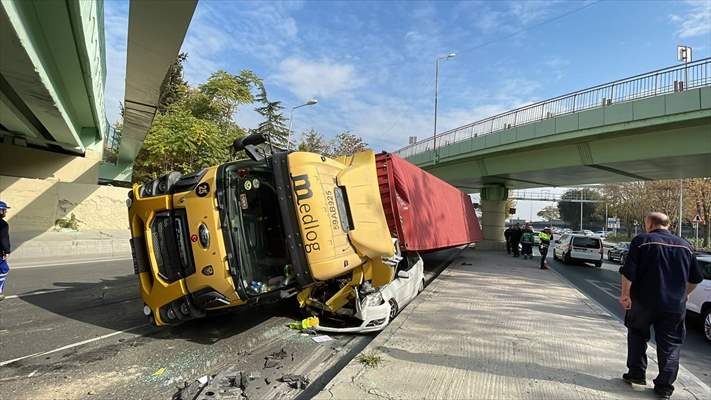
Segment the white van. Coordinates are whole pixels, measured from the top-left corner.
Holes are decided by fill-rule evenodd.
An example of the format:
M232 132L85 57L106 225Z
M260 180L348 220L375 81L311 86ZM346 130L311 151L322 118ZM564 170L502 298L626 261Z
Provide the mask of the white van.
M553 251L553 258L556 260L562 260L565 265L574 261L590 262L594 263L596 267L601 268L603 261L603 244L601 239L597 237L578 234L566 234L559 239L555 240L555 245Z
M697 262L705 278L688 297L686 305L687 310L700 315L704 323L704 335L707 341L711 342L711 255L701 255L697 257Z

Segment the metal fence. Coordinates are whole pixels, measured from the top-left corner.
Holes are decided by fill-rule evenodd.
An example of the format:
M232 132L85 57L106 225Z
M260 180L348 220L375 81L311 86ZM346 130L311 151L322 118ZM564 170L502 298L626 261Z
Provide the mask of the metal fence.
M711 57L694 62L671 67L604 84L529 105L438 134L435 142L434 138L425 139L396 151L400 156L405 157L432 150L435 144L437 148L453 143L493 133L518 126L563 115L624 102L702 87L711 85Z

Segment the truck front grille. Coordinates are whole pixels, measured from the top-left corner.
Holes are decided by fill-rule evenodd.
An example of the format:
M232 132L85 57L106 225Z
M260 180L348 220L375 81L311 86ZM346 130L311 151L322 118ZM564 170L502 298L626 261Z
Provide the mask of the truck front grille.
M185 212L181 210L173 210L173 211L162 213L156 216L153 221L151 227L154 253L157 265L158 272L161 277L168 282L172 282L195 273L195 268L192 256Z

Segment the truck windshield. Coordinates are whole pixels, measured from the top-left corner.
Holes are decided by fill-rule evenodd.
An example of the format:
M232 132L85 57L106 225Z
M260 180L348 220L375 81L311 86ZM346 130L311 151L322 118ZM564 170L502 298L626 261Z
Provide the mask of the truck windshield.
M226 171L228 194L227 192L229 225L233 243L238 252L239 267L243 286L249 295L256 295L273 291L284 287L290 283L291 269L288 253L285 245L281 214L277 200L277 195L272 172L232 167Z

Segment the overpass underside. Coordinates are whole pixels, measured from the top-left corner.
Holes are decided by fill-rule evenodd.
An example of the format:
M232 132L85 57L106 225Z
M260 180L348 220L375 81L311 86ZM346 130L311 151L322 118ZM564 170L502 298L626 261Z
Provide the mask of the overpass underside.
M711 88L707 87L562 116L447 145L438 149L438 161L434 163L434 153L429 151L407 157L410 161L466 191L477 192L488 186L501 186L511 189L576 185L711 176Z

